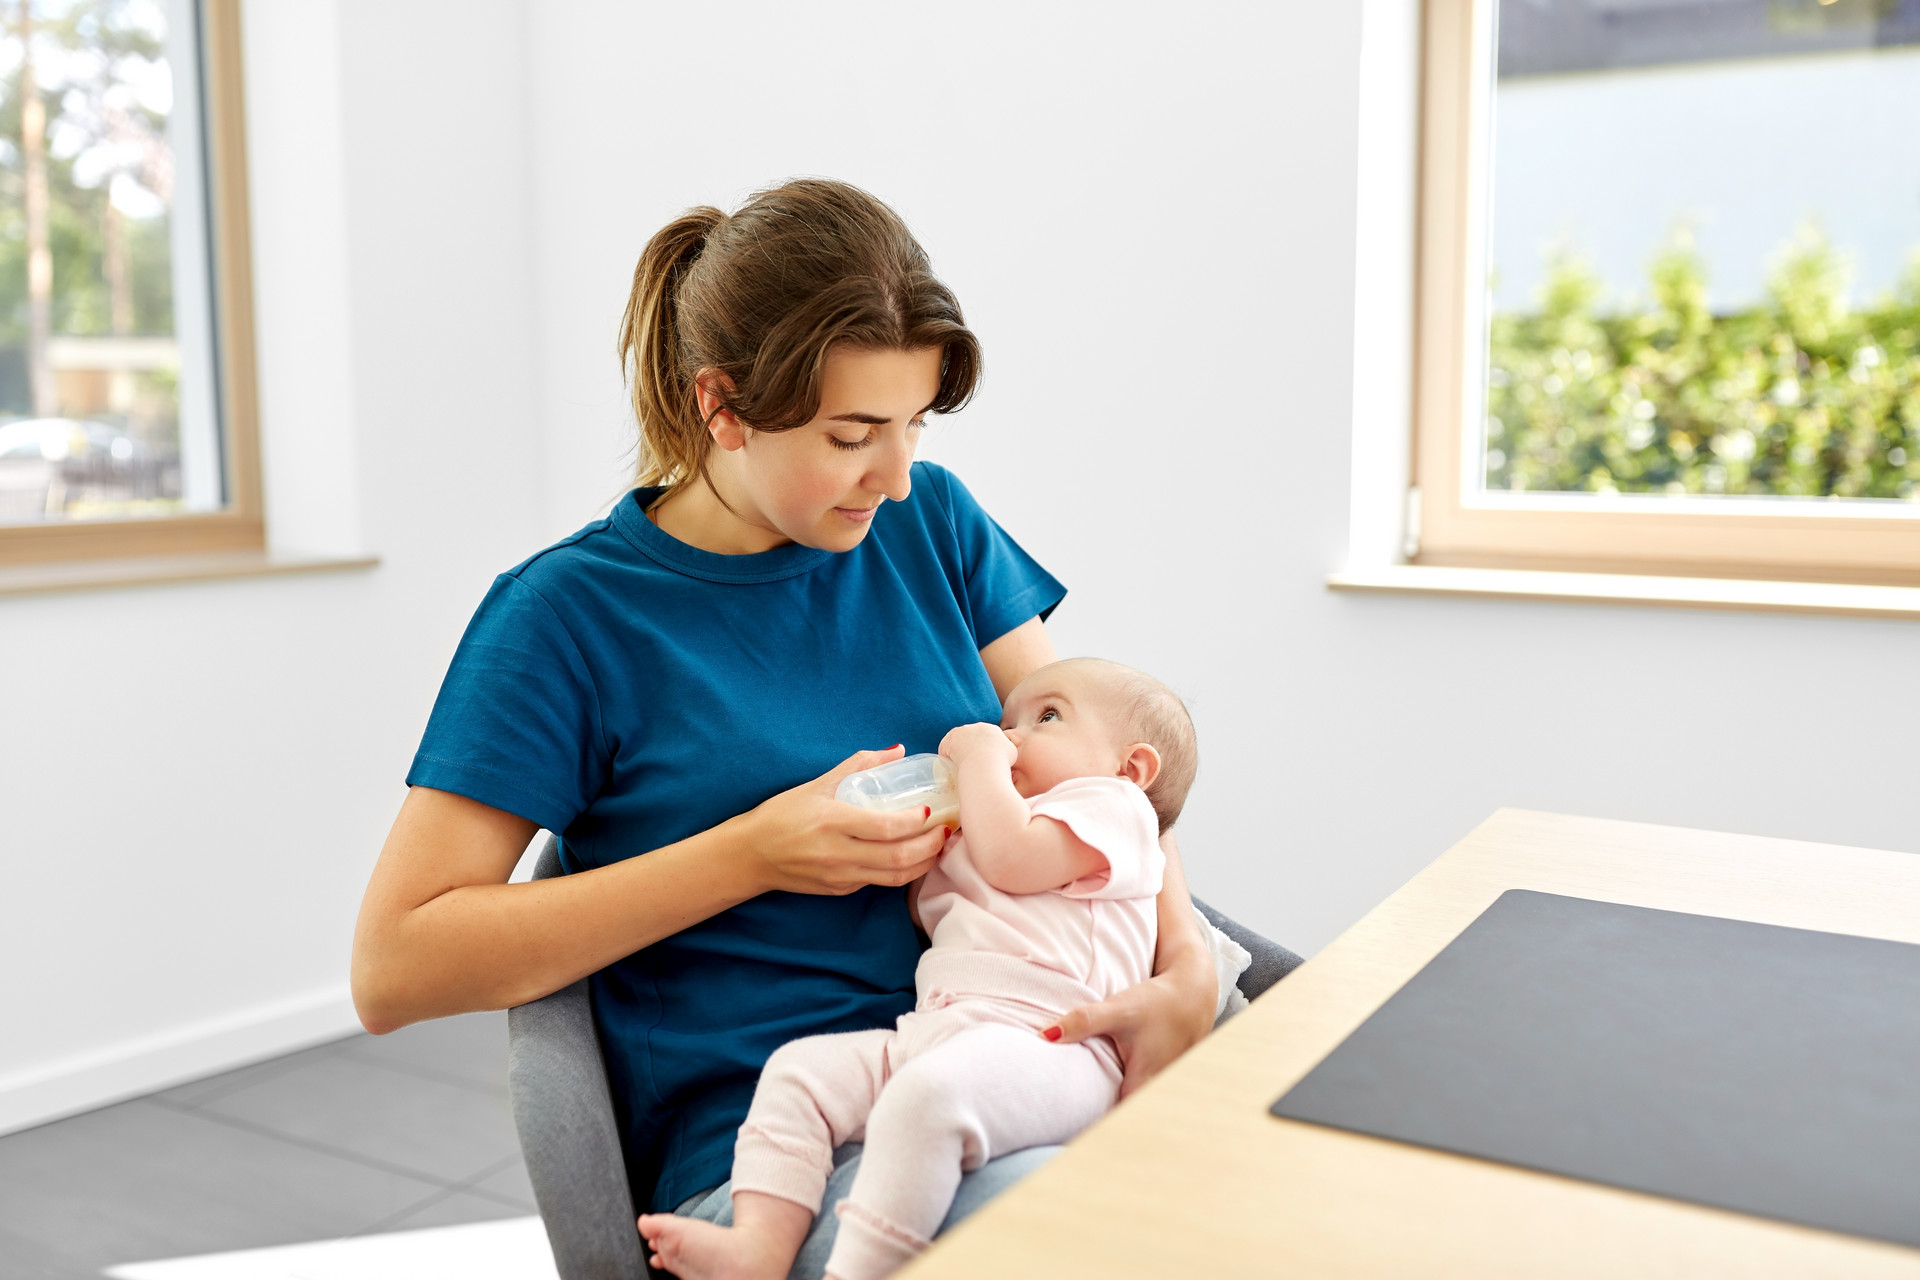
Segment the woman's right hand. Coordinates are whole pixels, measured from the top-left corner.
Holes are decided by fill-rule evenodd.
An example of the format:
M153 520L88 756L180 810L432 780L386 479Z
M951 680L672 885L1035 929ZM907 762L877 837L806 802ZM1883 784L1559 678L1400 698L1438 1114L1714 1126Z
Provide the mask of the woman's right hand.
M905 748L898 745L884 750L858 752L825 775L772 797L742 816L749 846L762 865L757 868L765 889L814 894L844 895L870 884L897 886L915 880L934 866L947 835L944 825L929 825L931 812L924 807L890 812L871 811L835 800L836 787L844 777L903 757Z

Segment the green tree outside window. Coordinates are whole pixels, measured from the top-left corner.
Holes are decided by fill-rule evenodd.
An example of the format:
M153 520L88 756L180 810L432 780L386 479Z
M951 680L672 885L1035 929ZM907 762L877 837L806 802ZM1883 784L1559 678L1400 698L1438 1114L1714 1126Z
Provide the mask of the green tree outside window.
M1561 254L1552 262L1537 314L1497 313L1491 323L1484 478L1489 490L1801 496L1920 500L1920 253L1898 293L1857 311L1847 304L1847 263L1819 231L1809 225L1777 254L1765 304L1722 315L1709 310L1705 269L1684 228L1648 266L1651 306L1611 313L1600 310L1601 284L1578 255Z

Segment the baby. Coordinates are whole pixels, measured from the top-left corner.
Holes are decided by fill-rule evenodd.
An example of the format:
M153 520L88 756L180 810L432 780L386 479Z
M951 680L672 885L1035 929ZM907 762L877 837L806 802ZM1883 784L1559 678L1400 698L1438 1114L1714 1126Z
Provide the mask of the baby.
M898 1019L897 1028L808 1037L783 1046L767 1062L737 1141L732 1176L733 1228L663 1213L639 1218L654 1264L688 1280L786 1276L820 1208L835 1146L865 1138L860 1168L845 1202L826 1274L838 1280L869 1280L889 1274L924 1250L947 1212L962 1173L1010 1151L1067 1141L1113 1106L1123 1074L1117 1050L1104 1036L1066 1046L1042 1037L1063 1015L1149 978L1156 946L1156 902L1165 863L1157 838L1178 816L1198 763L1192 723L1181 701L1159 681L1117 663L1079 658L1050 664L1027 678L1007 698L1001 726L969 724L950 731L939 750L955 764L961 825L911 899L932 944L917 966L917 1010Z

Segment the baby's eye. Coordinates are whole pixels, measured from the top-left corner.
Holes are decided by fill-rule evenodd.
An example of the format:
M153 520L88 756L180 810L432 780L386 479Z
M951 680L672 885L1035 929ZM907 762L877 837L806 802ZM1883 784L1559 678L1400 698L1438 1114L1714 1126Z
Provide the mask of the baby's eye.
M1060 718L1058 712L1052 708L1046 708L1037 719L1036 723L1044 723L1050 720L1057 720Z

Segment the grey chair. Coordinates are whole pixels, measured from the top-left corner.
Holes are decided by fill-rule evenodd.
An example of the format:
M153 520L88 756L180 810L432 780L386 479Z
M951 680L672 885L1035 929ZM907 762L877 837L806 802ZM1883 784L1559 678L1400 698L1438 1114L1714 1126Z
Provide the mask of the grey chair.
M509 1012L509 1081L514 1116L524 1157L561 1280L648 1280L610 1094L591 1011L586 979ZM1251 1000L1300 963L1301 958L1195 900L1203 915L1250 952L1254 961L1236 985ZM537 859L534 879L560 875L557 842L550 838Z

